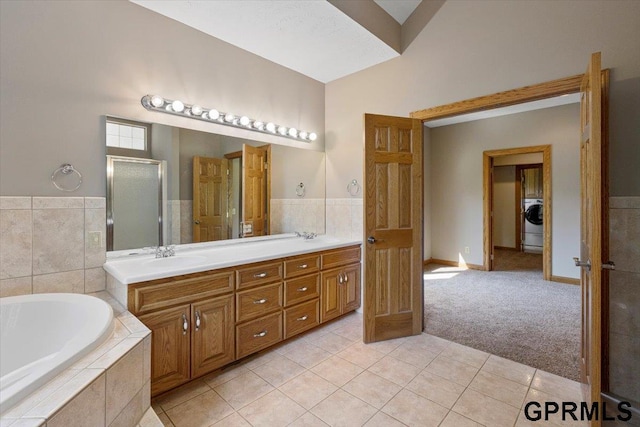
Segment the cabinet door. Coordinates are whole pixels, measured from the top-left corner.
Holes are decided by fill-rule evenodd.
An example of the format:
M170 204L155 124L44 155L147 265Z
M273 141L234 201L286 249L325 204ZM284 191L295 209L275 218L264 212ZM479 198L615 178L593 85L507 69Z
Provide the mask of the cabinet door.
M321 285L322 287L320 297L321 322L325 322L338 316L342 313L341 306L340 288L343 284L340 284L340 278L342 273L342 269L335 269L322 272L321 277Z
M153 396L186 382L190 379L189 359L190 347L190 305L185 305L141 316L138 318L152 331L151 364L151 392Z
M343 269L343 276L345 279L342 285L342 304L343 306L342 313L352 311L360 307L361 301L361 291L360 274L361 268L360 263L348 266Z
M191 372L192 378L203 375L234 360L234 303L233 294L197 303L191 305L192 333Z

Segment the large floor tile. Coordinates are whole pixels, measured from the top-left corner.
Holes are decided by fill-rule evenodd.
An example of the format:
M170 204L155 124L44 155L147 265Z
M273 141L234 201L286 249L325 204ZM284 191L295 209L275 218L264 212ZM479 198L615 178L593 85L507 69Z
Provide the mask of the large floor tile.
M253 372L258 375L273 386L278 387L293 378L305 371L305 368L291 360L285 357L283 357L269 362L254 369Z
M278 390L274 390L241 409L238 413L253 426L264 426L268 427L277 426L285 426L292 422L307 411L284 394Z
M312 368L311 371L339 387L341 387L363 371L364 369L346 360L336 356L333 356Z
M213 424L213 427L251 427L251 424L248 422L240 415L236 412L223 419Z
M508 380L499 376L482 371L480 371L473 380L469 386L469 388L520 409L522 405L528 390L527 386Z
M336 354L340 352L348 347L354 343L354 341L333 333L329 333L318 338L313 344L331 353Z
M382 409L383 412L409 426L422 426L420 427L438 426L448 413L448 409L405 389L399 393L388 403Z
M154 400L154 405L160 406L164 412L212 389L202 380L197 380L186 384L155 399Z
M327 427L328 425L311 413L309 411L303 415L287 426L289 427Z
M378 410L359 399L341 390L338 390L322 402L315 406L311 411L312 413L326 423L332 426L363 426Z
M307 371L279 387L280 390L303 407L307 409L310 409L336 391L338 387L326 380L310 371Z
M365 371L345 385L342 389L355 396L378 409L382 408L385 404L401 390L401 387L383 378L368 371Z
M465 387L425 370L418 375L408 384L406 388L411 391L443 406L450 409L464 391Z
M531 383L531 388L563 398L569 401L580 401L582 397L582 392L580 383L543 371L537 370Z
M455 412L451 411L442 422L439 427L482 427L482 425L459 414Z
M214 388L214 390L228 402L233 408L237 410L252 402L273 390L275 388L253 372L248 372Z
M318 364L332 356L332 354L306 341L303 341L294 348L284 354L285 357L308 369Z
M481 370L507 379L524 385L529 386L532 380L536 370L535 368L512 361L495 355L491 355L482 367Z
M217 371L203 377L203 380L209 387L213 388L228 381L246 373L249 372L249 369L242 365L236 365L225 369Z
M439 355L479 368L481 368L491 354L466 346L456 343L452 343L442 351Z
M466 387L472 380L478 371L479 369L470 365L451 359L449 359L440 355L429 364L425 369L428 371Z
M437 357L438 354L422 348L410 343L404 343L393 351L389 353L390 356L402 361L423 369L433 360Z
M379 352L360 342L353 345L338 353L338 356L355 364L365 369L366 369L384 357L383 353Z
M403 387L407 385L412 380L417 376L421 369L413 365L401 361L390 356L386 356L367 370L393 382Z
M374 415L365 425L365 427L402 427L407 425L397 420L383 412L380 411Z
M165 413L176 427L201 427L207 427L216 422L230 415L234 412L233 408L226 402L213 390L209 391L176 406Z
M512 427L516 421L520 410L516 408L473 390L467 389L458 400L454 406L453 411L481 424L494 427Z

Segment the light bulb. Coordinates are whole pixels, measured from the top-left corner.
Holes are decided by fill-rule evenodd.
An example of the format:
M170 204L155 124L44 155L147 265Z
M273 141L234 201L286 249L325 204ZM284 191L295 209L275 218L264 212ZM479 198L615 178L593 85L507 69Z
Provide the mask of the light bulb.
M264 123L260 121L254 121L253 126L255 128L259 130L263 130L264 128Z
M314 141L317 139L317 134L313 132L312 131L309 135L309 140Z
M302 131L298 134L299 138L303 139L307 139L308 133L306 131Z
M241 125L246 126L250 124L250 119L246 116L242 116L239 121Z
M227 122L232 122L234 119L235 118L233 114L229 113L228 113L224 116L224 120Z
M184 105L181 101L177 100L176 100L172 102L171 106L174 112L182 112L184 109Z
M213 109L208 112L208 115L211 120L216 120L220 117L220 113L217 110Z
M298 133L298 131L294 128L290 128L288 132L289 136L293 137L297 137Z
M203 112L202 107L201 107L197 105L193 105L191 108L191 111L193 115L200 116L202 113Z
M270 132L275 133L276 129L276 127L274 123L270 122L266 124L266 130Z
M283 126L279 126L278 129L278 133L282 135L286 135L287 131L287 128Z
M154 107L159 108L163 106L164 104L164 100L162 97L155 95L151 97L151 103Z

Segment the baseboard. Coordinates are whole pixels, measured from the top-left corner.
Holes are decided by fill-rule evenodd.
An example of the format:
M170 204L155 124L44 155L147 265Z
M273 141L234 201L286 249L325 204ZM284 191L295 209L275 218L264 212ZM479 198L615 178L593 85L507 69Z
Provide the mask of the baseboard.
M574 285L580 285L580 279L571 278L560 276L554 276L552 275L550 280L556 282Z
M430 258L424 261L424 265L431 263L450 266L462 268L468 268L468 269L484 271L484 267L480 265L459 263L460 262Z
M519 252L521 251L517 248L513 247L495 246L494 245L494 249L497 249L511 251Z

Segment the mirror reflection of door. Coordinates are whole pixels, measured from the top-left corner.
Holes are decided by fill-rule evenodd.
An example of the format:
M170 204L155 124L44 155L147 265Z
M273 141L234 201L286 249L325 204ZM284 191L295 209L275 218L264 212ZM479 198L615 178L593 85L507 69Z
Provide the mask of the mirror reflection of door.
M268 222L269 214L270 186L270 170L269 166L270 150L270 146L253 147L243 143L242 158L242 214L241 233L243 237L261 236L269 234L269 226Z
M227 159L212 158L193 156L193 243L221 240L229 238L228 221L228 175L229 171Z

